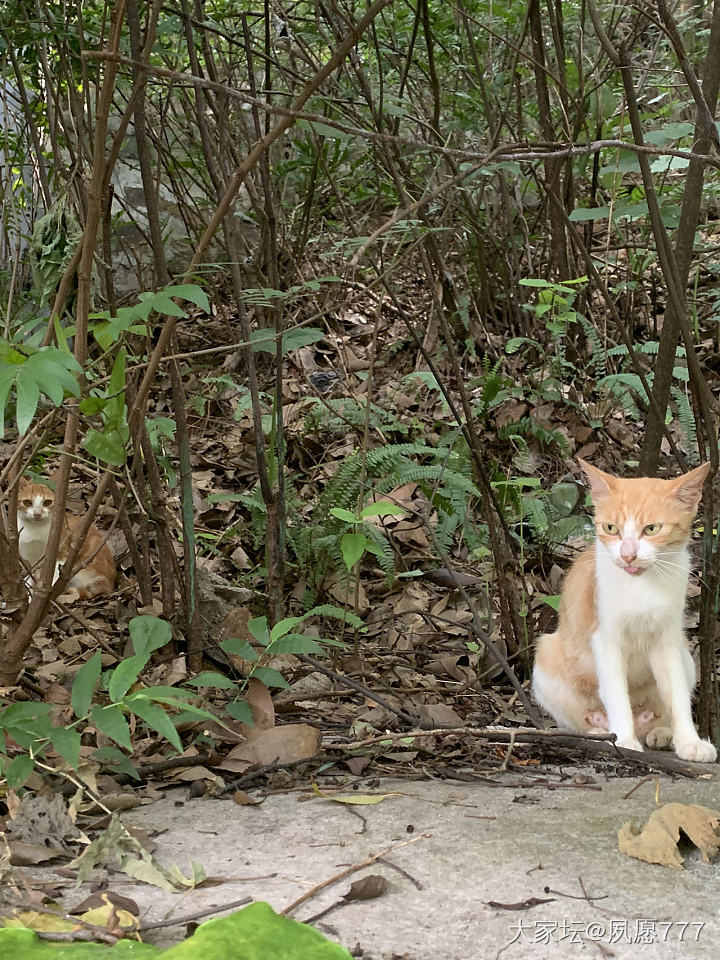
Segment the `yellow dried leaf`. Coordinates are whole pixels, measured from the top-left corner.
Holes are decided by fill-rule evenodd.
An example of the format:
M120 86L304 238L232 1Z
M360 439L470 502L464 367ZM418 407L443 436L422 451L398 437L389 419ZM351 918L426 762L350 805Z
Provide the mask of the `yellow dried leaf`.
M132 914L125 910L115 908L112 903L108 903L101 907L92 908L81 915L81 919L87 923L99 926L108 927L111 916L113 920L113 924L114 928L133 929L138 926L138 920Z
M323 792L317 785L313 783L313 790L316 795L339 803L354 805L371 805L376 804L389 797L402 796L403 794L399 792L394 792L383 794L360 794L342 795Z
M681 831L700 849L704 862L710 862L720 849L720 812L702 806L677 803L669 803L652 813L644 827L640 828L631 820L619 830L618 837L619 850L631 857L681 870L684 860L677 847Z

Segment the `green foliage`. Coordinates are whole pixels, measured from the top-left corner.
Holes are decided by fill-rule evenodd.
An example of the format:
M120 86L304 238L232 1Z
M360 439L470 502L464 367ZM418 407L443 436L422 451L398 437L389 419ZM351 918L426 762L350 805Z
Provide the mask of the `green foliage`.
M97 343L106 351L112 348L115 343L126 338L128 334L145 337L148 333L148 321L153 313L180 318L187 318L187 311L176 302L180 300L193 303L206 313L211 312L207 295L201 287L195 284L181 284L168 286L156 292L146 292L139 294L138 302L134 305L119 308L114 316L108 311L100 311L92 314L90 328Z
M50 704L14 703L0 712L0 736L3 742L9 737L25 751L10 760L5 750L0 750L0 772L12 789L20 788L33 771L35 760L43 759L50 745L74 770L78 768L82 731L88 722L120 748L95 750L95 759L136 777L137 773L128 756L133 748L129 717L165 740L179 753L183 748L177 728L189 720L216 720L216 716L197 704L199 689L215 688L232 691L236 699L228 705L228 714L252 725L252 714L243 698L248 679L254 677L269 686L288 686L281 673L267 666L267 661L280 655L306 653L323 657L327 648L343 645L332 638L316 639L300 633L297 628L311 617L332 618L361 631L363 623L350 613L329 604L309 610L303 615L282 620L269 629L265 616L250 621L250 630L262 649L260 655L244 640L232 639L222 642L223 649L251 661L252 666L247 677L239 682L207 670L181 686L145 686L139 681L153 654L171 641L171 626L160 618L144 615L133 618L129 625L133 654L111 669L103 671L100 651L93 654L77 672L72 686L71 703L75 719L66 727L52 725Z
M351 532L343 533L340 537L339 545L348 573L355 567L366 553L373 553L382 563L385 559L386 553L374 538L372 528L366 521L372 517L398 516L406 513L403 507L385 501L381 501L367 504L358 514L343 508L334 507L330 509L330 514L350 527Z
M18 433L22 436L27 432L36 414L41 395L47 398L55 407L59 407L67 395L80 396L79 375L82 369L72 355L55 347L46 347L35 350L29 347L13 346L7 341L0 341L0 437L4 437L5 409L12 390L15 396L15 414Z
M112 946L96 943L70 943L56 944L42 940L30 929L11 927L0 930L0 952L4 956L27 960L50 960L61 955L64 960L82 960L96 958L100 960L205 960L212 957L218 960L263 960L278 954L279 944L283 960L351 960L351 955L345 948L328 940L315 928L275 913L266 902L254 902L240 911L210 920L200 925L187 940L168 949L131 940L122 940Z
M607 374L597 381L596 388L604 399L620 405L626 415L635 422L640 422L645 418L649 402L639 377L631 368L628 350L624 344L608 349L607 356L619 363L621 371ZM668 424L675 418L682 431L686 451L691 460L697 459L697 439L695 421L688 393L689 373L685 362L686 352L684 347L677 347L676 352L677 361L673 369L673 381L671 385L671 404L667 419ZM659 341L648 341L634 346L634 352L641 358L658 354ZM644 371L648 384L652 388L654 371L649 368Z
M58 202L43 216L36 220L29 246L34 293L42 303L53 299L64 272L71 260L82 234L79 223L68 206L67 202L64 198Z

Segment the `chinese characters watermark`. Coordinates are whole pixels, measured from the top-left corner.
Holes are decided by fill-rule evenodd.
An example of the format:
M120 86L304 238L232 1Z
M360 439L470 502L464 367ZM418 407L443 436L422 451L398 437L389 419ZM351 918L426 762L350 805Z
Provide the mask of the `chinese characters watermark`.
M520 921L509 926L514 935L507 947L519 941L545 945L562 942L584 946L586 942L593 942L643 944L698 941L705 921L664 921L638 918L634 920L618 919L585 922L562 920L537 920L530 922Z

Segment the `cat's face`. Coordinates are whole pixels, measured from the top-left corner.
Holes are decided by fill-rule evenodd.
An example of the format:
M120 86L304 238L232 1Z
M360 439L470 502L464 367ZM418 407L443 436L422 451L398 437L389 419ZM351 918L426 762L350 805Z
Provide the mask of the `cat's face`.
M654 566L659 569L665 564L673 563L671 556L687 543L702 492L702 486L710 465L705 464L678 478L671 480L644 478L623 479L614 477L580 461L589 479L595 508L595 523L601 556L622 569L629 575L638 576Z
M41 522L49 519L55 502L55 494L49 487L43 484L34 484L23 478L20 482L18 488L18 517L25 522Z

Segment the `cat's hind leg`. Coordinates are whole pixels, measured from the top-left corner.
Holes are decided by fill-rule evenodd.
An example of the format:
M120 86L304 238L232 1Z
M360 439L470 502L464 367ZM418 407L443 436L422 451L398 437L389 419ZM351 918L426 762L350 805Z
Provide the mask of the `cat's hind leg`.
M559 727L580 732L588 732L591 726L586 718L592 712L594 704L578 690L556 675L551 675L536 661L532 678L532 689L535 699L542 708L553 717Z

